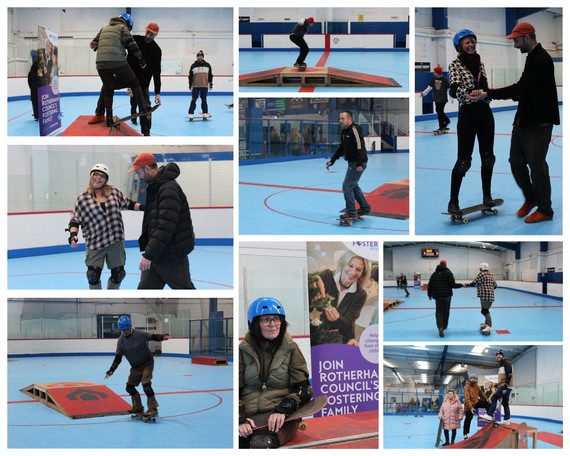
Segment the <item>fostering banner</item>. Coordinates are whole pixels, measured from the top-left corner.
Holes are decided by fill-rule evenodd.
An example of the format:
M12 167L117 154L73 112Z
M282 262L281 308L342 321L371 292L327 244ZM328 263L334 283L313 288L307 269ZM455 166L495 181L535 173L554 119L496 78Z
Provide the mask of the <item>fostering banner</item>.
M38 27L38 68L39 78L38 99L40 136L50 136L58 134L61 130L61 113L60 102L58 56L58 35L54 32L40 25Z
M379 282L379 254L378 241L356 241L351 242L307 242L309 307L311 344L312 385L315 396L324 395L328 396L328 403L317 416L342 415L379 409Z

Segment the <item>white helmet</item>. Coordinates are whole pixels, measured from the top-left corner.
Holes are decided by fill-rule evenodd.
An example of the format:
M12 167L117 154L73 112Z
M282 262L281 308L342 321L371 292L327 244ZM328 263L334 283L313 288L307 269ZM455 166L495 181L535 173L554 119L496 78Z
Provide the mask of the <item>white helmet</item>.
M109 179L109 169L107 165L100 163L99 164L95 164L90 171L90 175L94 172L96 171L104 173L107 177L107 182Z
M489 270L489 266L488 263L484 262L482 262L479 267L480 270L483 271L487 271Z

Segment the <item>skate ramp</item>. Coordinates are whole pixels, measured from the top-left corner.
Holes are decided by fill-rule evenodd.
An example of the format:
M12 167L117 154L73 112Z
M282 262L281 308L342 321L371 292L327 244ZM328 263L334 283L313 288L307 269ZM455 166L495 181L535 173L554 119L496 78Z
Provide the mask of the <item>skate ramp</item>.
M87 116L80 116L60 134L63 136L111 136L111 128L106 126L105 122L89 125L88 121L94 116L91 115ZM132 128L124 121L119 128L113 129L113 136L141 136L141 134Z
M484 448L507 449L514 449L523 448L519 443L519 427L521 431L525 430L523 437L526 440L527 433L533 436L533 447L536 448L536 435L537 429L526 425L526 423L517 424L512 422L507 426L488 423L475 434L468 439L446 447L442 447L442 449L480 449Z
M382 185L373 191L366 194L366 199L370 205L372 211L369 215L373 216L391 218L403 220L409 218L409 179L401 179L401 180L389 182Z
M103 385L91 382L59 382L55 383L34 384L20 390L29 396L55 410L73 419L113 415L119 415L128 414L128 410L132 406L107 387Z

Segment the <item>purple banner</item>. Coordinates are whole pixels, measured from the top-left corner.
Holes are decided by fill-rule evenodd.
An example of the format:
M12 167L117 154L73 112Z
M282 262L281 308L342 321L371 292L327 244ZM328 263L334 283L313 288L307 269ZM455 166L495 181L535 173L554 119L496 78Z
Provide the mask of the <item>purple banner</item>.
M58 35L42 26L38 26L38 64L39 82L38 95L39 119L40 136L47 136L54 135L60 132L61 128L61 115L60 102L59 79L58 52Z

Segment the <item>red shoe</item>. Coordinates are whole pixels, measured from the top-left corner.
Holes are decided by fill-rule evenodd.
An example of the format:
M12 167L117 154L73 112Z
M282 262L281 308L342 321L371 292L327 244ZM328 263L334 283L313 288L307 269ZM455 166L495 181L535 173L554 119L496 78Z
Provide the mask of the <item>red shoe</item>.
M537 209L534 213L525 218L525 223L537 223L545 221L551 220L553 219L553 215L546 215L541 212Z
M526 201L525 202L517 212L516 215L519 217L523 217L527 216L530 212L536 205L537 204L530 203Z
M89 118L88 124L94 124L101 123L105 121L105 116L103 115L94 115L90 120Z

